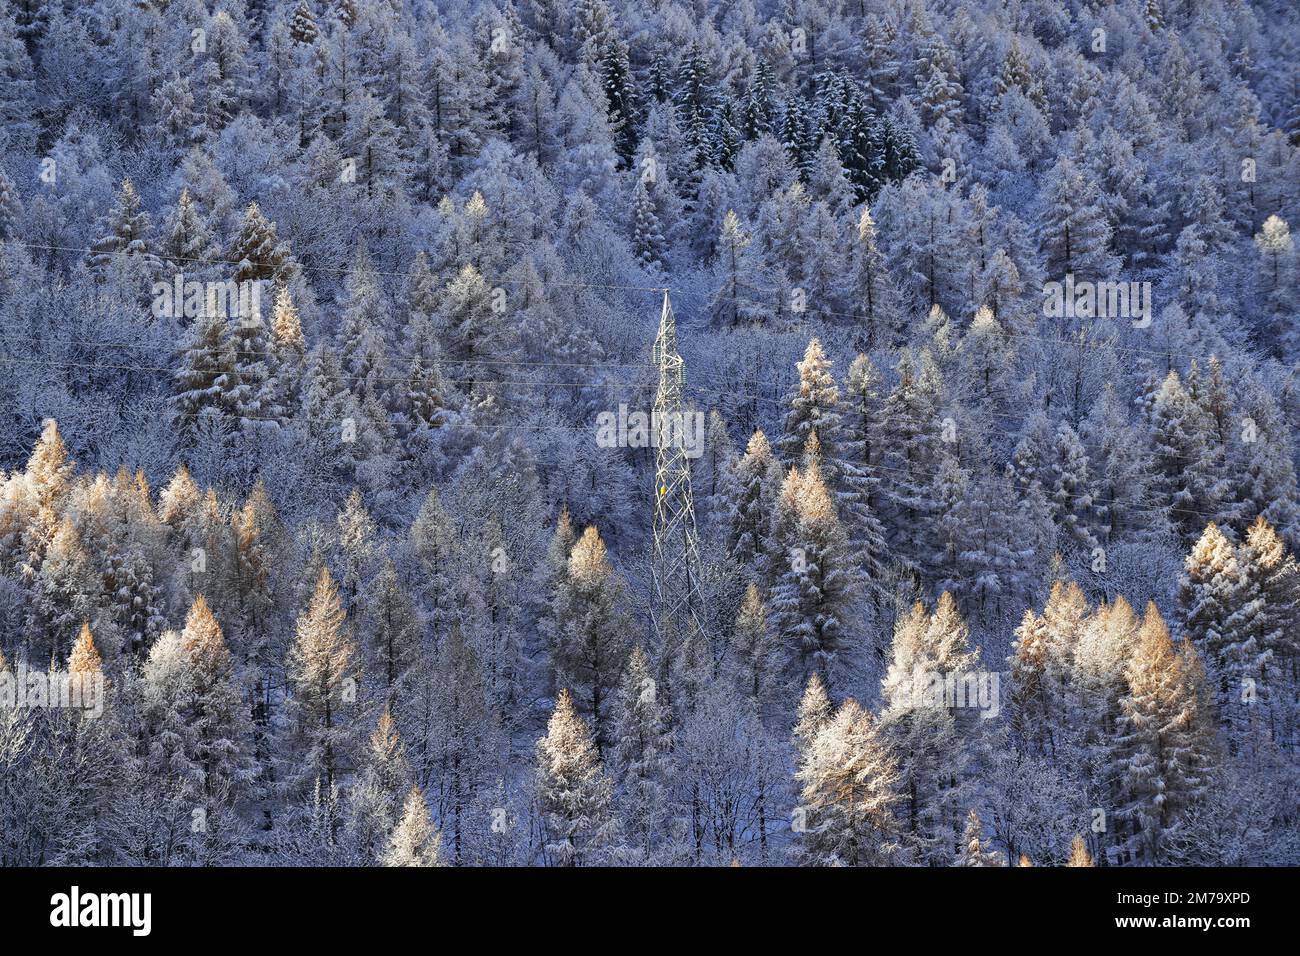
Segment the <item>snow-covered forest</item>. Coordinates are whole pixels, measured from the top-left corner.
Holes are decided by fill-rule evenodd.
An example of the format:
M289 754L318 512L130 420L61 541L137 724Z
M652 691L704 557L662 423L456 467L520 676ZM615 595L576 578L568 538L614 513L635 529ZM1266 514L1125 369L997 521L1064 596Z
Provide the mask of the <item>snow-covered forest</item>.
M444 0L0 0L0 865L1271 865L1300 863L1300 458L1300 295L1293 228L1300 229L1300 12L1291 0ZM650 413L664 393L656 343L667 289L683 363L691 495L655 477L660 452L626 429L603 441L599 422ZM692 627L664 628L657 562L686 538L653 534L668 495L693 510ZM92 689L78 707L39 698L58 679Z

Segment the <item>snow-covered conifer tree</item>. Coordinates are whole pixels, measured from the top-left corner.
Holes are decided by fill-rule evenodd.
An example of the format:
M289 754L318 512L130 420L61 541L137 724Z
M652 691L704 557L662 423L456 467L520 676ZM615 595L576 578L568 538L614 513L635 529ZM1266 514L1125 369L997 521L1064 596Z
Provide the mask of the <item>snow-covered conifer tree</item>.
M383 859L383 865L394 867L432 867L443 866L442 835L434 826L425 800L418 786L413 786L406 799L401 818L393 832Z
M360 859L368 863L381 857L403 811L403 793L409 793L411 788L410 772L406 759L404 746L390 711L386 705L371 736L364 766L349 793L349 829Z
M1161 860L1165 844L1176 832L1184 813L1205 795L1213 763L1212 738L1207 736L1203 700L1197 692L1195 651L1187 644L1181 653L1175 648L1155 604L1149 605L1126 671L1128 693L1123 697L1113 757L1119 768L1121 802L1118 815L1128 828L1120 851L1152 864Z
M356 650L337 587L328 569L322 566L307 606L297 620L294 637L286 664L294 694L293 701L296 718L295 736L301 743L303 756L296 761L298 778L308 782L321 778L330 787L350 764L353 737L351 720L357 699L359 670Z
M575 544L569 557L566 577L556 593L553 615L556 643L554 651L557 677L561 685L570 688L573 701L591 716L597 747L603 750L610 741L609 708L619 676L630 651L631 626L624 609L624 586L609 562L606 546L594 526L589 526Z
M604 770L589 727L576 710L569 692L562 689L548 724L547 733L536 744L536 786L541 809L548 856L560 866L575 866L596 862L603 847L612 839L617 826L612 814L612 786Z
M612 765L617 768L620 792L618 800L626 838L644 860L650 858L662 834L667 814L667 785L671 772L672 735L668 729L669 713L659 697L650 662L639 646L630 655L620 683L613 710L613 746Z
M802 756L795 776L801 787L799 810L802 814L798 851L802 862L812 865L865 866L890 864L898 847L894 808L899 799L897 762L872 713L850 698L822 723Z
M988 849L983 837L983 827L978 812L972 808L969 813L961 851L957 858L956 865L970 867L1006 866L1006 858L1000 852Z
M800 682L816 671L829 686L841 651L847 649L856 628L854 613L861 591L861 578L851 553L848 538L835 512L833 501L819 470L815 467L803 472L792 468L784 481L774 520L774 580L771 601L773 627Z

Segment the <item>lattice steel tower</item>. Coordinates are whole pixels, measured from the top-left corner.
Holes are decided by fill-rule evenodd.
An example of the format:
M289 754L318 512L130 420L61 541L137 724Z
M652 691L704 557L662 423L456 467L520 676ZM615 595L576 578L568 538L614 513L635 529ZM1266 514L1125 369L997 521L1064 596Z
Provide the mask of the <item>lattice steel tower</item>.
M685 424L683 404L684 364L677 347L675 321L667 290L665 290L660 325L652 353L659 377L652 425L656 439L656 467L654 492L652 621L661 652L670 657L683 649L689 658L692 648L700 648L706 636L700 554L691 486L690 465L683 429Z

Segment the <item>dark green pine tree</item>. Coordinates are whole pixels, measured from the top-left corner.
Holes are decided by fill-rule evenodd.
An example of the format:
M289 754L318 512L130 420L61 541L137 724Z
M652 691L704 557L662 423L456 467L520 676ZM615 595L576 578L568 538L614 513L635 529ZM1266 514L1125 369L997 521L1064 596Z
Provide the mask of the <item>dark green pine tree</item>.
M847 115L848 102L851 94L851 81L842 75L831 71L825 71L817 76L814 81L816 90L814 99L813 124L813 137L817 142L826 137L831 137L833 141L837 141Z
M874 196L883 184L883 147L879 137L880 128L861 91L855 88L846 101L842 120L835 140L835 144L848 179L853 186L858 199L863 202Z
M694 196L698 184L699 174L711 160L713 103L714 98L710 83L708 65L700 46L693 44L684 57L678 71L675 101L685 133L686 147L691 157L691 179L683 185L686 193Z
M880 137L883 157L882 166L886 181L899 181L904 179L920 166L918 146L911 132L886 118L881 125Z
M663 103L669 99L669 68L663 51L659 50L655 53L649 68L647 91L650 98L659 103Z
M713 129L714 143L712 154L714 163L723 169L730 171L734 169L735 159L741 144L741 139L736 123L736 111L730 98L726 98L714 114Z
M765 60L759 60L754 77L747 89L740 112L740 130L745 140L754 140L771 129L774 110L772 95L772 87L773 83L770 68Z
M806 119L806 103L800 96L792 93L786 102L781 125L780 138L793 163L802 173L806 173L811 156L809 146Z
M684 118L688 121L695 116L709 114L713 99L708 62L703 51L698 44L693 44L684 56L678 70L675 102Z
M636 124L636 99L632 76L630 70L626 45L615 38L606 48L600 64L602 84L606 99L609 123L613 134L616 151L624 168L630 167L636 150L638 139Z

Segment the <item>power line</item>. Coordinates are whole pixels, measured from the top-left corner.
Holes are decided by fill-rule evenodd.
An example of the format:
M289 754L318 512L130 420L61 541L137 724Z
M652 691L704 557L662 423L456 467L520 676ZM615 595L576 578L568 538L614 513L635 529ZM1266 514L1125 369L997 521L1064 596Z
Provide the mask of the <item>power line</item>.
M649 368L648 362L619 363L542 362L519 360L444 359L445 363L451 365L518 366L533 366L563 368ZM144 350L154 350L138 342L66 340L67 345L77 347L100 348L118 348ZM280 354L275 348L259 349L232 348L225 349L230 354L242 357L269 358ZM52 340L47 336L0 334L0 341L7 340L49 344ZM187 346L169 348L173 352L184 352ZM304 355L311 354L309 349Z
M1155 349L1136 346L1121 346L1109 341L1105 344L1117 351L1149 354L1161 357L1177 357L1199 361L1208 361L1214 354L1207 355L1171 349ZM1002 327L1002 336L1009 338L1016 338L1068 346L1078 346L1083 343L1068 339L1059 339L1020 332L1015 332ZM798 314L813 313L825 316L856 319L860 320L865 318L861 312L842 312L805 306ZM805 325L776 330L788 334L803 334L814 331ZM717 301L744 302L755 304L762 304L751 298L731 296L727 297L719 296ZM704 297L699 293L685 292L684 294ZM756 325L751 327L762 328Z
M485 378L454 378L443 376L442 381L448 384L514 387L591 388L625 389L631 392L644 392L657 387L653 382L605 381L556 382L547 380L504 380ZM156 366L121 363L103 363L0 357L0 365L15 367L38 367L73 368L94 371L118 371L155 373L176 377L179 370L170 366ZM787 400L753 393L693 384L690 388L723 397L771 404L781 408L787 407ZM403 385L411 382L408 376L364 376L342 373L336 377L343 383L359 383L372 382L378 384ZM1009 413L985 411L984 415L991 419L1004 421L1010 424L1023 424L1023 419ZM1187 462L1196 460L1193 456L1166 455L1165 458ZM454 361L448 364L475 364L474 359L464 363ZM627 365L617 367L638 368L643 365ZM527 363L544 367L549 363ZM257 350L251 350L256 354L264 354ZM563 367L563 363L557 363L557 367Z
M21 367L41 367L76 368L97 371L134 371L166 374L174 377L182 370L168 366L157 366L60 361L43 359L19 359L0 357L0 364ZM443 381L452 384L480 384L491 386L610 388L623 387L635 391L655 388L654 383L606 382L595 381L581 382L555 382L544 380L510 381L484 378L462 379L443 377ZM405 384L411 380L405 376L363 376L343 374L337 377L344 382L364 382L369 381L388 384Z
M109 256L121 258L142 258L141 254L120 250L103 250L92 247L87 248L29 243L13 239L5 239L0 241L16 247L39 251L75 253L90 256ZM196 257L175 257L149 253L161 263L189 263L204 266L225 265L273 270L280 270L283 264L245 260L211 259ZM625 291L663 293L668 287L661 285L647 286L607 283L588 283L548 280L538 278L542 286L595 289L610 291ZM293 263L303 272L347 277L353 269L340 269L305 264L294 258ZM411 277L410 273L379 270L372 268L368 270L371 275L407 279ZM498 279L496 285L528 285L529 279Z
M231 415L243 421L282 425L292 422L309 426L314 425L338 428L343 419L314 417L305 415L260 416L243 414ZM484 426L485 432L508 431L534 431L592 435L596 429L592 426L569 426L552 423L530 423L515 425L503 425L497 424ZM1163 511L1169 514L1181 514L1221 521L1222 515L1172 505L1162 506L1149 499L1137 499L1138 504L1148 504L1147 508L1132 508L1142 514L1153 514ZM918 469L914 470L895 468L879 463L868 466L873 474L880 473L892 476L914 478L919 477L934 478L938 473L937 469ZM1095 495L1066 493L1049 495L1044 487L1045 499L1050 506L1055 498L1064 498L1073 502L1087 500L1091 503L1095 501ZM637 389L658 388L654 384L646 386L636 386ZM500 383L505 384L549 384L545 383ZM1 358L0 364L13 364Z
M649 293L665 293L706 298L704 293L663 285L644 286L627 284L570 282L546 279L540 281L541 287L578 288ZM0 242L27 249L122 257L138 257L137 253L89 248L36 244L7 239ZM1156 349L1137 346L1120 346L1111 341L1105 345L1120 352L1205 361L1214 356L1171 349ZM154 256L161 261L189 261L204 265L251 266L270 269L278 268L275 263L240 260L160 257ZM1081 344L1072 340L1054 338L1003 329L1001 334L1005 337L1068 346L1077 346ZM862 320L861 312L844 312L805 306L798 314L811 313L824 316ZM353 270L304 265L299 262L298 267L304 272L346 276ZM732 296L707 296L717 301L762 304L751 298ZM410 279L410 273L369 269L372 275ZM497 285L525 285L527 280L493 279ZM775 331L791 334L804 334L805 327L794 327Z

